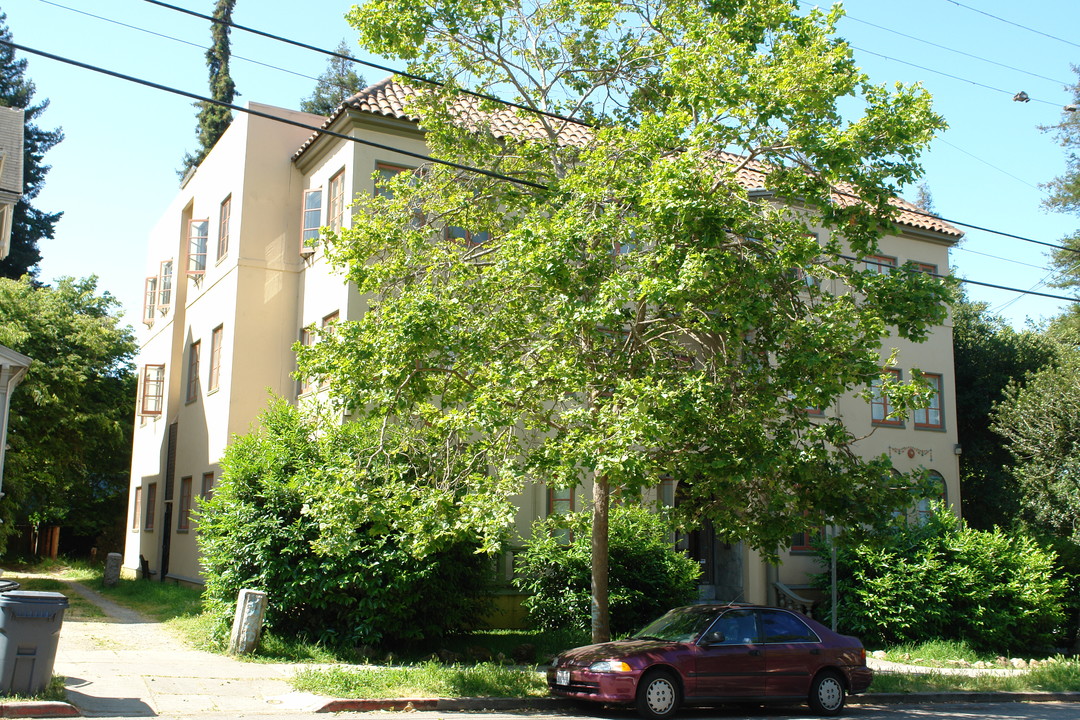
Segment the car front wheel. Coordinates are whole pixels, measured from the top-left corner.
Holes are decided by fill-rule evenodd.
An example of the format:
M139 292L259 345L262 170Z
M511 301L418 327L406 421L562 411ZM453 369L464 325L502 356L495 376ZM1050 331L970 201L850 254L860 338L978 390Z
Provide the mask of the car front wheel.
M662 671L652 671L643 676L638 685L636 700L636 706L639 714L647 720L665 720L673 716L678 709L681 701L681 694L678 682L670 673Z
M845 705L845 689L842 678L834 672L827 671L819 674L814 680L811 686L808 700L811 708L817 714L828 716L833 716L839 714Z

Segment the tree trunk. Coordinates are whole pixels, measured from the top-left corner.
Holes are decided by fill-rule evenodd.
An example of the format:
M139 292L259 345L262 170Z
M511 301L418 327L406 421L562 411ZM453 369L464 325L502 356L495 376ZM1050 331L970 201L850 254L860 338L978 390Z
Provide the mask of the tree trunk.
M595 477L592 519L591 566L591 627L593 644L610 641L610 624L608 600L609 520L610 488L606 477Z

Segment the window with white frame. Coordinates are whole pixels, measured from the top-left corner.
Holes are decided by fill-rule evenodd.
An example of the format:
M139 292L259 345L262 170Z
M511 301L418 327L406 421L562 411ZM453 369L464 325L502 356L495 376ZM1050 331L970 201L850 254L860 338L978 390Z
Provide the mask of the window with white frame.
M204 274L206 267L206 261L209 226L209 221L205 219L189 221L188 246L188 263L187 274L191 276L200 276Z
M143 369L141 393L142 397L140 411L142 415L159 415L163 412L165 381L165 364L146 364Z
M345 172L342 168L330 179L328 187L329 192L327 226L332 230L337 231L341 229L343 224L344 210L344 198Z
M212 332L211 338L210 361L208 383L208 392L212 392L218 389L220 381L221 360L223 336L223 325L218 325Z
M194 341L189 345L188 360L188 367L186 397L186 402L191 403L196 399L198 391L198 380L201 345L201 341Z
M222 201L219 211L218 241L217 248L216 260L220 261L228 252L231 215L231 193Z
M903 419L889 416L897 409L892 406L887 395L883 392L883 380L880 376L874 378L871 383L871 417L873 424L888 426L903 426ZM888 368L883 371L884 375L896 381L901 380L901 371L893 368Z
M322 196L322 188L305 190L302 221L301 254L310 256L319 243L321 222Z
M914 425L916 429L924 429L939 430L944 428L942 401L942 390L943 378L941 374L933 373L923 373L922 377L930 387L929 403L927 407L914 410Z
M158 278L154 276L145 279L143 318L143 322L148 325L153 323L156 316L158 297L158 291L157 286L158 282Z
M159 296L158 307L163 314L172 304L173 263L172 259L161 262L158 282L157 284Z

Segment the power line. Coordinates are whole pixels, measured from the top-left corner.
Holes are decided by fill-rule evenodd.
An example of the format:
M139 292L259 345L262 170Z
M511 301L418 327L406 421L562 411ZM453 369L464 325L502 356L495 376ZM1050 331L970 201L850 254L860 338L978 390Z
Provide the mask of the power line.
M1033 189L1040 190L1037 186L1003 169L976 155L942 138L938 138L941 142L970 157Z
M274 34L220 19L158 0L143 0L149 3L206 20L214 23L221 24L259 36L355 63L422 83L443 88L447 87L445 83L360 59L347 54L343 54ZM456 92L534 113L563 122L569 122L588 127L596 126L585 121L560 115L522 104L512 102L497 97L460 88L453 88Z
M1036 78L1056 83L1060 85L1067 85L1070 83L1019 68L987 58L944 45L913 35L907 34L892 28L874 23L845 13L844 19L856 22L934 47L1000 67L1018 72ZM813 5L807 0L800 0L803 5Z
M208 46L134 25L48 0L37 0L48 5L137 31L193 47L202 50L208 50ZM231 53L230 58L240 60L263 67L311 80L319 81L319 78L310 76L293 70Z
M182 96L200 102L205 102L272 121L309 130L313 132L383 150L500 180L541 190L547 190L549 186L501 174L366 140L301 122L225 102L89 64L1 39L0 44L10 48L155 89ZM1007 233L947 219L930 213L904 208L906 212L1039 244L1072 251L1072 249ZM1066 301L1080 302L1080 298L1074 298L1030 291L963 278L956 278L958 282ZM856 195L837 190L837 194L859 199Z
M946 0L953 4L970 11L978 13L999 21L1028 31L1075 47L1080 48L1080 44L1075 43L1053 35L1023 25L992 14L956 1L957 0Z
M1011 96L1015 95L1014 91L1007 90L995 87L973 80L930 68L925 66L896 58L877 52L858 47L853 45L848 45L854 49L892 61L896 62L952 79L968 83L986 89L1006 94ZM1028 100L1060 108L1060 103L1056 103L1042 99L1029 97Z

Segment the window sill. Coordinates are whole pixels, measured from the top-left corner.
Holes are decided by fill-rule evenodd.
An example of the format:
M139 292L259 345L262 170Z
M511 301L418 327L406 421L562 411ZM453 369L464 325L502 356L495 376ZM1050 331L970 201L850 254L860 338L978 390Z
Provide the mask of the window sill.
M913 429L920 431L924 431L944 433L947 429L943 426L920 425L916 424Z
M907 425L903 422L876 421L872 421L872 426L877 427L893 428L904 429Z

